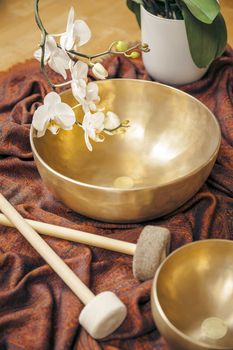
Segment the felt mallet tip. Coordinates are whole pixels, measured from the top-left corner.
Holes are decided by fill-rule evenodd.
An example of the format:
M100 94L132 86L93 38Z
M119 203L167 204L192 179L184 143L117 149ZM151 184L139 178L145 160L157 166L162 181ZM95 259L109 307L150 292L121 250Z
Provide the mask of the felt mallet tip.
M111 334L121 325L125 318L127 314L127 308L117 296L113 292L107 291L99 294L94 297L83 309L80 315L79 320L80 324L84 327L91 336L96 339L101 339L106 337Z
M140 235L139 239L137 243L136 250L133 259L133 273L135 277L142 281L148 280L153 278L157 269L163 260L165 259L169 252L170 246L170 231L165 228L157 226L149 226L145 226Z

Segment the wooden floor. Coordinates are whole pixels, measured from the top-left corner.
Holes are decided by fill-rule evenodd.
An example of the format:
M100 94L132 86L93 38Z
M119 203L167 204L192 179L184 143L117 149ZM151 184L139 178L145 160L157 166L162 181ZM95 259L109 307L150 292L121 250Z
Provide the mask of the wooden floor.
M91 29L93 34L92 41L86 46L85 51L88 53L94 53L104 50L112 41L117 40L135 41L140 38L140 32L133 15L126 7L126 1L122 0L100 0L96 1L92 0L68 0L64 1L50 0L40 0L41 15L48 31L52 33L60 32L64 30L66 23L67 14L71 5L75 7L77 17L86 20ZM16 63L31 57L39 42L40 38L40 34L34 21L32 0L0 0L0 26L1 30L0 41L0 70L4 70ZM222 11L226 21L228 29L229 42L233 47L233 0L221 0Z

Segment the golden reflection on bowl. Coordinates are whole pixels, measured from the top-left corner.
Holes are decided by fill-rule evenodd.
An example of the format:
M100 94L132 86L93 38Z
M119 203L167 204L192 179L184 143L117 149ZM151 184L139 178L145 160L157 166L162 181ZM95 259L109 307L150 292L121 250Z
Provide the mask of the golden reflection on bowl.
M171 345L171 349L178 350L202 350L206 349L223 350L233 350L233 247L233 241L212 239L189 244L175 251L165 260L157 271L153 283L151 295L152 310L155 322L158 329Z
M48 132L41 138L35 138L31 128L31 144L36 164L44 182L53 194L71 208L84 215L100 220L110 222L139 222L161 216L175 210L196 193L209 175L216 159L220 143L220 132L218 124L212 113L202 104L197 100L179 90L153 82L127 79L98 81L101 99L100 108L105 107L105 111L111 110L118 114L122 120L129 119L131 126L124 135L106 136L106 140L102 143L93 143L93 153L87 150L84 140L83 130L76 126L70 131L61 131L55 136ZM77 104L68 90L62 94L62 99L72 105ZM82 120L82 112L77 110L77 119Z

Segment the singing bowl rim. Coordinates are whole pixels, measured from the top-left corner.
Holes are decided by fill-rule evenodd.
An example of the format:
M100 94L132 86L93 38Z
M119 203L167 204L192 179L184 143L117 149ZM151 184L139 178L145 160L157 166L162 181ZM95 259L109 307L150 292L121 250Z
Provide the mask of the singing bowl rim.
M189 243L184 245L177 249L167 256L167 258L163 261L159 267L156 272L153 280L151 292L151 296L161 318L166 325L178 336L185 341L189 342L193 345L200 347L204 349L223 350L232 350L232 345L231 347L225 346L217 346L211 345L201 342L195 340L178 329L168 318L163 310L162 306L160 304L159 299L157 293L157 289L158 279L161 271L164 265L175 255L182 250L184 250L194 245L200 245L212 242L217 243L224 243L233 245L233 241L226 239L206 239L202 240Z
M128 188L127 189L121 188L102 186L95 185L75 180L57 171L47 164L41 157L37 151L33 139L35 130L31 123L30 132L30 143L33 154L35 154L40 163L46 168L46 170L52 173L56 176L64 180L77 185L88 188L97 190L101 190L111 192L124 192L139 191L141 190L162 188L170 185L175 184L198 173L201 169L208 165L215 158L216 158L220 148L221 142L221 130L218 122L215 116L209 108L196 98L183 91L165 84L160 83L146 80L139 79L117 78L102 80L95 81L99 84L103 84L109 81L119 81L123 82L128 81L135 82L143 84L153 84L168 88L173 90L195 101L208 111L212 118L215 123L218 130L218 140L217 145L212 155L201 165L194 169L190 172L188 174L179 176L173 180L167 182L159 185L151 185ZM60 97L70 91L72 89L68 89L60 93Z

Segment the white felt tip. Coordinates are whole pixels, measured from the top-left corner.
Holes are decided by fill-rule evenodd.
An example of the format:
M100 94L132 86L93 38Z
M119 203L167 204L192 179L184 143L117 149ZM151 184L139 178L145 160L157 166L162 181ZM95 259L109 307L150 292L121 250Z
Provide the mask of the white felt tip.
M114 293L109 291L106 291L99 294L92 299L83 309L81 313L79 318L79 322L94 339L101 339L111 334L121 325L125 318L127 314L127 308L123 303Z
M161 263L166 257L169 253L170 245L170 231L165 228L157 226L145 226L141 233L137 243L136 250L133 259L133 273L136 278L142 281L148 280L153 278L157 269Z

